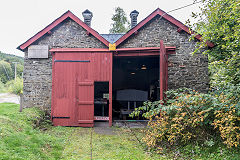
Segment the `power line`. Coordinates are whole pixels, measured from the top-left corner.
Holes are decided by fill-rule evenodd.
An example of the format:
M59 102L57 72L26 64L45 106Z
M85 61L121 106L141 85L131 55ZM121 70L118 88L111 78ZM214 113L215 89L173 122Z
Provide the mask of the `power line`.
M184 8L197 4L202 2L200 1L196 1L198 2L194 2L190 4L177 8L164 13L160 18L160 19L165 15L171 12L173 12Z
M160 20L164 17L163 16L171 12L173 12L187 7L194 5L198 3L201 3L201 1L197 1L192 3L178 8L170 10L171 11L165 12L165 13L161 15Z
M168 13L178 10L188 7L194 5L198 3L201 3L201 1L196 1L198 2L194 2L190 4L184 6L171 10L165 13Z

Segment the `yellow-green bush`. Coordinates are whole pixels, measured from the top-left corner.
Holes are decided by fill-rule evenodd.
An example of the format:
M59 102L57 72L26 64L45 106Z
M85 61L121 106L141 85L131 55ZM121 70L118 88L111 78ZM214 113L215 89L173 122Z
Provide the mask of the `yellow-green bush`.
M240 119L239 102L236 97L232 97L228 95L222 94L219 97L219 94L205 94L194 91L187 89L183 91L168 91L168 98L164 106L161 102L145 102L143 107L138 108L132 113L132 117L138 115L142 111L146 112L142 115L150 120L143 141L150 147L161 149L160 144L164 143L168 143L170 145L183 144L187 144L195 141L203 143L209 139L218 137L222 139L223 143L230 147L239 147L240 135L240 127L239 129Z
M214 125L214 128L219 130L221 137L224 141L224 143L230 147L238 147L240 144L240 129L239 124L240 120L240 116L236 115L236 110L234 106L237 104L235 104L231 106L226 105L225 108L220 109L222 110L215 111L215 118L213 123L211 124Z
M13 93L18 95L22 94L23 90L23 80L22 78L18 78L17 76L16 80L14 80L8 81L6 85L7 87L8 92Z
M0 93L2 93L6 92L6 88L2 81L1 80L0 78Z

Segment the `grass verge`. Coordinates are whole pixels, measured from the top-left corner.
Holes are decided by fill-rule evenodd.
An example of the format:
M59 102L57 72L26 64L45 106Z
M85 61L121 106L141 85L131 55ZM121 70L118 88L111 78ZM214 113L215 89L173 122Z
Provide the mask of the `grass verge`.
M38 129L33 129L33 120L39 116L39 110L35 108L25 109L24 112L18 112L19 106L20 105L8 103L2 103L0 106L0 159L4 160L11 159L19 159L17 160L25 159L23 160L30 159L59 159L61 156L63 148L61 137L57 137L53 135L49 134L45 134L45 133Z
M109 128L114 131L110 135L104 133L102 134L95 131L95 128L67 127L54 127L50 125L42 126L36 128L36 123L38 118L42 113L36 108L23 109L23 112L18 112L19 105L10 103L2 103L0 106L0 160L38 160L42 159L46 160L59 159L68 159L77 160L81 159L86 160L91 159L91 153L92 155L92 159L126 160L162 159L159 155L146 152L142 146L138 143L133 135L127 129L115 128ZM90 144L92 136L92 146ZM44 131L41 129L44 128Z
M240 159L240 153L237 149L230 150L223 145L209 143L208 147L200 145L192 145L173 147L170 149L164 150L162 154L157 154L154 152L148 152L145 146L140 144L137 140L136 135L140 140L143 135L139 129L132 129L132 130L121 128L109 128L109 133L106 129L96 128L66 127L54 127L45 123L44 124L45 126L36 127L37 120L43 113L36 108L23 109L23 112L18 112L19 105L11 103L2 103L0 106L0 160L48 160L61 159L66 160L70 159L75 160L90 160L92 154L92 159L97 160L150 160L173 159L229 159L229 160Z

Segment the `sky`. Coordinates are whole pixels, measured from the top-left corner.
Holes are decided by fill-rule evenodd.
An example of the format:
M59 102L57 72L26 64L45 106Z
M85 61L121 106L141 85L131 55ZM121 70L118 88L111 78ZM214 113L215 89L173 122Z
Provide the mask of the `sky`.
M130 19L129 15L131 11L135 10L139 11L138 22L142 20L146 17L157 8L159 8L167 12L174 9L193 3L193 0L0 0L0 51L4 53L10 54L14 54L20 56L24 56L23 52L15 49L20 45L26 41L38 32L40 31L68 10L72 11L76 16L83 20L82 13L84 10L89 9L93 14L91 25L92 28L101 34L108 33L112 22L111 18L114 13L114 9L117 7L121 7L126 13L129 19ZM189 7L185 8L169 13L171 15L182 22L185 23L187 19L189 19L192 12L199 11L199 4L196 4Z

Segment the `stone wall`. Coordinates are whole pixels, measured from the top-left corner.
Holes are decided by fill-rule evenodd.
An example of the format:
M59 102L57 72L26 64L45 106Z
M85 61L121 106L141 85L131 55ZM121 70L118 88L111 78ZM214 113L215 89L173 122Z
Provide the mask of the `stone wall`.
M138 34L131 36L117 48L142 47L160 47L160 40L164 40L164 44L167 46L176 46L176 55L169 55L169 89L175 89L181 87L187 87L195 89L199 91L206 92L209 86L208 71L208 62L207 57L200 54L191 55L194 50L196 42L189 40L190 35L184 32L178 33L177 30L178 28L169 22L159 17L156 17L139 30ZM52 57L49 52L49 59L28 59L28 54L26 49L25 53L24 74L23 104L24 108L28 107L37 106L50 109L51 103L52 73ZM75 22L69 19L68 19L53 29L51 34L47 34L33 44L36 45L48 45L49 49L54 48L107 48L104 44L94 37L90 35L87 35L85 30Z
M36 106L45 108L50 109L51 105L51 99L52 77L52 57L49 52L49 59L29 59L27 51L26 49L24 60L24 70L23 77L24 81L23 92L23 108ZM91 35L87 35L85 30L79 25L71 19L67 19L58 26L51 30L52 33L44 36L33 44L36 45L48 45L49 49L54 48L106 48L106 46L100 41Z
M208 60L207 56L202 55L201 53L192 55L191 53L195 50L196 41L189 41L190 35L185 32L178 33L177 31L178 27L172 24L164 19L160 19L160 16L157 16L146 24L145 26L140 29L136 35L134 34L122 43L118 48L126 48L149 47L160 47L160 40L163 40L166 46L176 46L176 55L169 55L168 82L168 89L176 89L181 87L185 87L195 89L202 92L206 92L209 88L208 67Z

